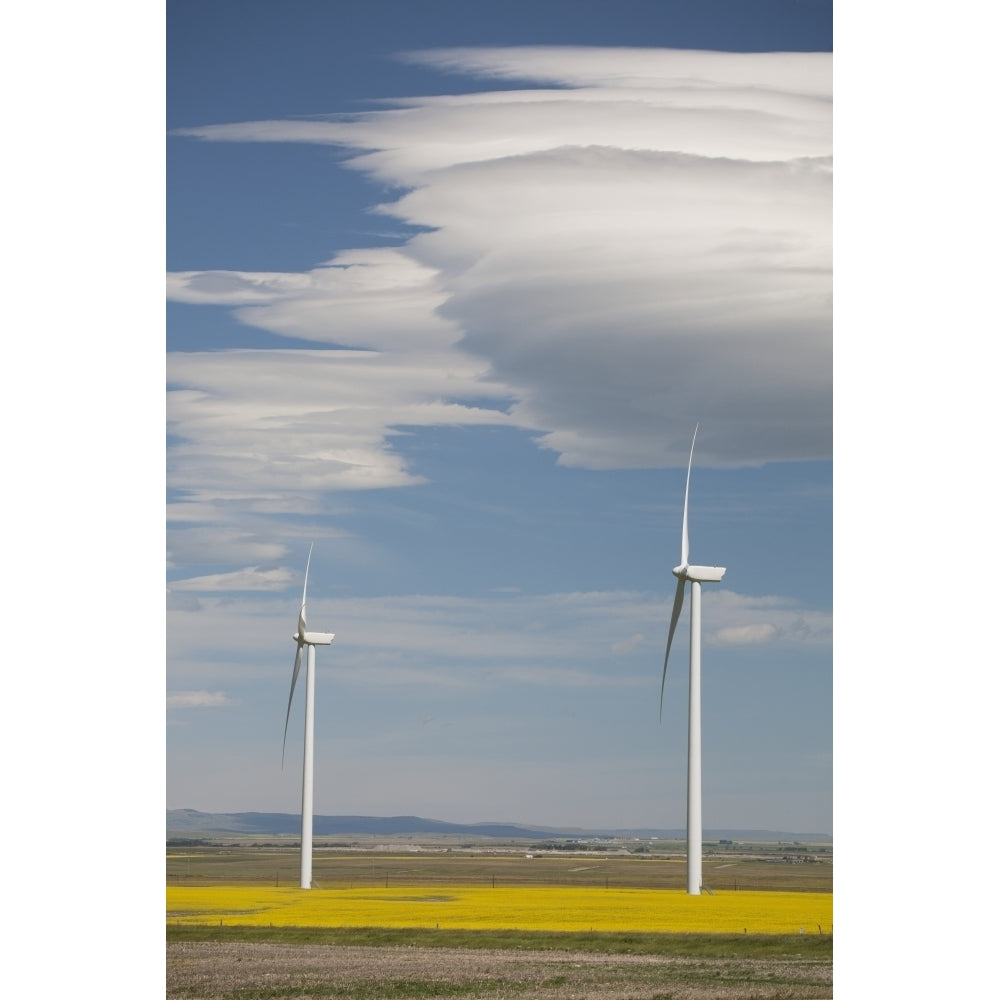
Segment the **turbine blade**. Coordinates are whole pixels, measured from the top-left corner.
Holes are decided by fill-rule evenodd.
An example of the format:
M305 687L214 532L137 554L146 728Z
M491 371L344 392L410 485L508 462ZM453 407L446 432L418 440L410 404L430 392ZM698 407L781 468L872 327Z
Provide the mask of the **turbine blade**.
M302 601L299 618L299 635L303 634L306 630L306 598L308 579L309 567L311 559L311 554L314 546L311 543L307 559L307 564L305 572Z
M696 435L697 435L698 426L697 424L693 436L689 459L685 490L682 527L681 554L681 565L687 566L689 558L688 513L688 502L690 479Z
M681 613L684 597L685 579L678 579L668 634L668 638L661 682L660 703L659 717L662 722L662 708L668 659L677 623Z
M287 737L287 732L295 686L300 671L303 643L299 642L296 653L293 670L290 692L286 714L286 720L284 730L282 750L282 770L285 752L285 748Z

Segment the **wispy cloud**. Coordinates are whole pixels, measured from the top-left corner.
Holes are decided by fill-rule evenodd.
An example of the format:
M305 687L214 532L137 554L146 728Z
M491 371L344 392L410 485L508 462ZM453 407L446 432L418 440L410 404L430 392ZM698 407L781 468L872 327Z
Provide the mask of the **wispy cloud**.
M752 597L725 590L711 591L706 597L715 620L723 622L721 626L708 632L705 637L706 643L724 646L743 646L763 644L804 645L829 645L832 641L832 616L829 610L804 607L793 599L779 596Z
M448 400L504 395L486 377L485 366L455 353L427 351L405 356L369 351L247 351L180 353L169 356L168 427L178 440L168 452L168 474L173 488L196 491L207 500L229 499L235 490L246 497L246 509L264 511L249 498L256 492L267 502L276 489L285 486L289 505L301 494L319 490L357 490L412 485L423 481L388 444L392 427L511 423L504 412Z
M531 80L573 88L605 87L617 90L652 91L651 100L657 92L678 90L693 95L702 93L710 104L721 103L711 99L720 92L734 94L745 103L768 100L768 95L795 94L827 101L830 91L830 58L827 54L784 52L733 53L707 50L535 45L503 48L459 47L408 52L400 58L451 72L510 80Z
M778 633L776 626L770 623L760 623L756 624L730 627L714 630L709 637L709 642L719 645L748 645L772 642L777 637Z
M257 567L249 567L233 572L195 577L172 581L170 585L170 590L181 591L200 591L204 592L221 591L284 591L292 580L297 579L297 574L286 568L262 570Z
M643 633L635 633L626 639L618 641L612 644L611 649L614 654L619 655L630 652L635 649L645 641L645 637Z
M234 704L233 700L223 692L215 691L177 691L167 695L166 705L168 709L189 708L207 708L224 707Z
M310 623L337 633L331 657L341 682L364 687L414 685L432 688L514 684L554 686L598 686L629 671L662 661L668 598L627 591L529 595L505 594L481 598L417 595L376 598L310 597ZM291 645L284 637L294 623L297 597L284 602L251 597L236 602L207 592L195 606L173 605L167 613L173 660L196 665L198 676L213 676L212 660L219 660L218 677L231 677L231 664L244 656L244 673L261 657L282 671ZM704 595L705 618L717 626L704 640L719 646L754 646L766 641L776 649L819 648L830 643L830 613L804 608L791 599L746 597L729 591L712 591Z

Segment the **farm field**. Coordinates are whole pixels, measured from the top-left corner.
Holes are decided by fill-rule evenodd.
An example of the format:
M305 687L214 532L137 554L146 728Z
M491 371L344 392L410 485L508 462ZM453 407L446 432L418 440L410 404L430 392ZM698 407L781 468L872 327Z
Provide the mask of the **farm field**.
M683 859L642 857L528 856L517 852L316 852L314 889L299 890L297 850L231 846L167 852L167 996L195 1000L255 1000L276 997L490 997L708 1000L712 998L824 998L832 996L832 865L798 865L751 858L721 860L733 881L695 898L685 895ZM765 879L786 886L775 892L748 887ZM714 860L705 859L706 885Z
M430 885L409 885L400 889L383 887L303 889L267 886L168 886L167 891L167 920L174 925L233 925L259 927L360 927L564 931L759 934L830 933L832 918L832 895L823 893L732 891L690 896L683 890L543 886L489 887L441 883Z
M433 846L407 850L392 845L392 850L364 851L319 847L314 851L313 876L316 886L359 887L381 885L387 887L441 882L496 886L531 885L621 888L684 889L686 885L686 867L681 844L674 855L625 855L597 852L527 852L523 850L484 850L461 852ZM169 848L166 859L167 885L258 884L295 887L299 882L299 857L297 847L252 847L239 845ZM780 848L767 846L752 853L731 853L715 856L706 852L703 867L703 884L712 890L748 890L832 893L833 884L832 853L817 862L786 862Z

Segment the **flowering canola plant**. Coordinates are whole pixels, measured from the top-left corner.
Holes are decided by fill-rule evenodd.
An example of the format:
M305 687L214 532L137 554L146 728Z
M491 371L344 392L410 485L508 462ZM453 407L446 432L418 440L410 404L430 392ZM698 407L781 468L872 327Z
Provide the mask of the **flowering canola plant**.
M256 886L167 887L167 919L171 924L264 926L501 929L560 931L747 933L831 933L833 897L827 893L732 891L691 896L682 890L622 889L541 886L492 888L439 884L396 888L334 888L303 890L299 888Z

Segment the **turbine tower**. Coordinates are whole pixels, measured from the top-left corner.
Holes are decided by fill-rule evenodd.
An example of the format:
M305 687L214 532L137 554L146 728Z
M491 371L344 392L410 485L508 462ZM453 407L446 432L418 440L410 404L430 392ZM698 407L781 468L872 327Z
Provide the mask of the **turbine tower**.
M688 502L692 461L698 426L696 425L689 458L683 512L680 564L671 571L678 580L670 622L660 693L660 717L662 721L663 697L668 660L675 629L682 609L686 582L691 584L688 740L687 830L687 893L698 896L701 891L702 858L701 745L701 583L720 582L725 572L725 567L689 565Z
M301 867L300 888L311 889L312 879L313 785L314 729L315 651L316 645L330 645L334 638L334 633L307 632L306 613L306 593L312 548L311 544L307 561L297 633L292 636L297 645L287 711L282 750L282 768L284 759L285 744L293 696L300 669L303 645L307 648L307 661L302 791L301 840Z

